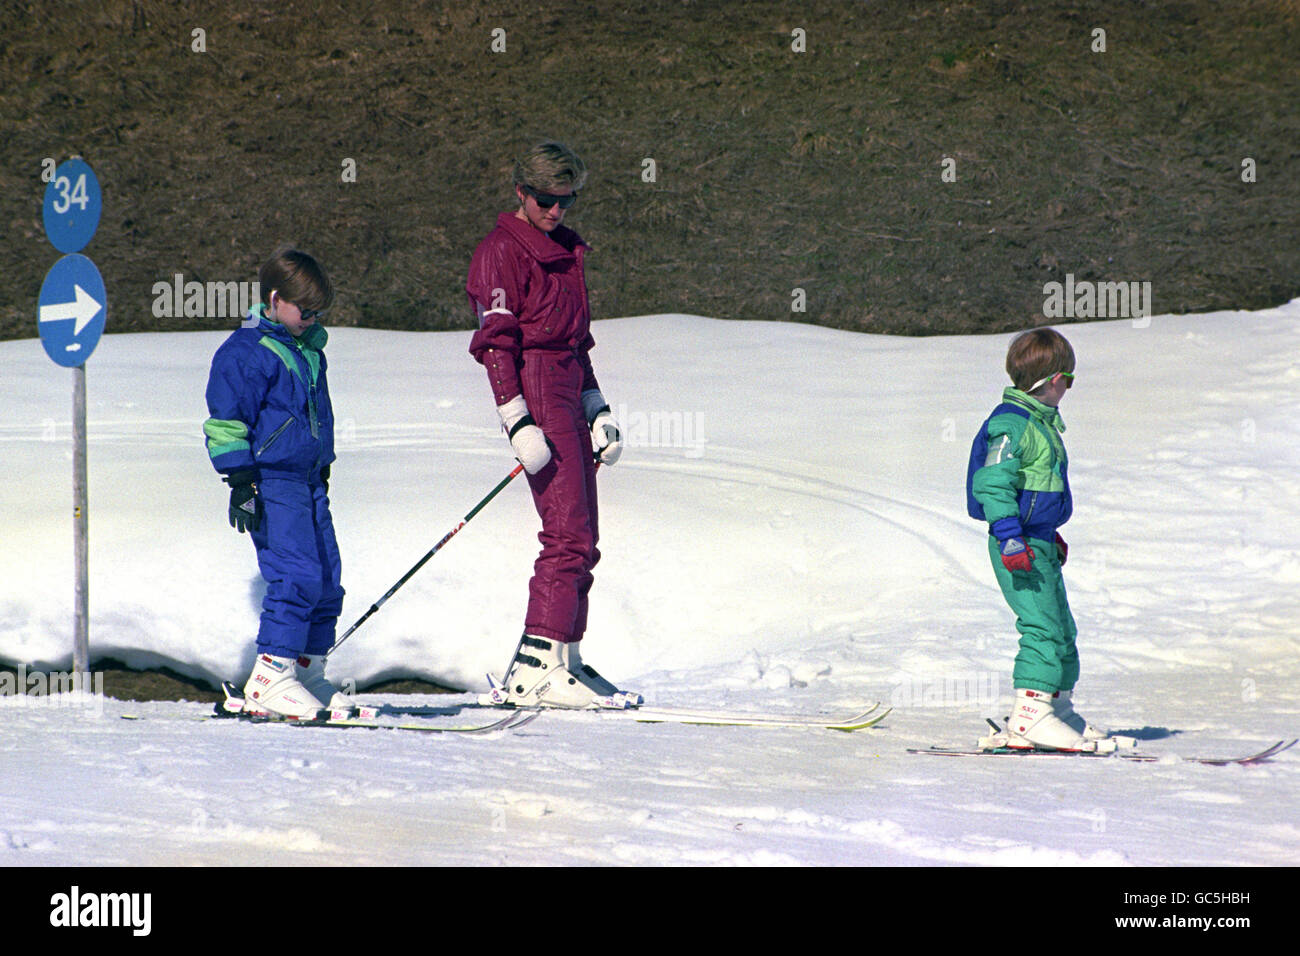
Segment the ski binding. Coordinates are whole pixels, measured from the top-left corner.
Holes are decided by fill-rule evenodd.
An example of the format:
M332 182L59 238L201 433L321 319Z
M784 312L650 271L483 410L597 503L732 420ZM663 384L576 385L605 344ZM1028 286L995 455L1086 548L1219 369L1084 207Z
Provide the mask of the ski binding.
M240 690L230 682L223 682L222 689L226 697L214 706L213 717L224 719L231 718L257 723L282 723L290 726L383 729L428 733L484 734L496 731L523 727L538 717L540 712L534 709L516 709L503 718L476 725L442 725L426 722L388 723L378 720L383 706L370 705L342 708L321 708L310 717L292 718L249 709Z

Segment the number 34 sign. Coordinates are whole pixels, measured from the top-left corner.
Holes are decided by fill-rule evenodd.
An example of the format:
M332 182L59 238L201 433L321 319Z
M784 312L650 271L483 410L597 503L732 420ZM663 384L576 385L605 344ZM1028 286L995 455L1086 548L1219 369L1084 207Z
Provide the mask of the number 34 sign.
M77 253L86 246L97 229L102 210L102 198L99 183L90 166L83 160L75 158L60 164L46 186L43 208L44 226L48 237L57 250L64 253Z
M65 254L47 274L40 291L38 328L45 350L57 364L74 368L83 366L98 342L105 326L107 302L102 278L91 260L77 253L89 243L98 226L102 210L102 197L99 183L90 166L81 158L71 158L47 174L42 214L47 236L56 249Z

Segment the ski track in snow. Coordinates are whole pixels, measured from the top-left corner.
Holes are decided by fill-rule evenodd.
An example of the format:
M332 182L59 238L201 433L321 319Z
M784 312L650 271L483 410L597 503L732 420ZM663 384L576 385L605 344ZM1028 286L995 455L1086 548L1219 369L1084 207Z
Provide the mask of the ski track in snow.
M1076 505L1066 577L1080 631L1080 709L1165 758L1158 762L947 760L906 755L906 747L969 744L1008 702L1015 635L989 572L980 527L965 518L960 484L970 433L997 400L1006 336L900 340L799 326L663 316L598 323L596 363L611 400L641 414L699 415L699 445L630 441L622 463L602 476L602 559L593 593L591 659L660 706L723 705L739 710L843 712L879 699L895 709L877 730L854 732L646 725L594 715L546 714L523 729L480 738L278 727L203 720L206 704L99 701L82 707L0 697L0 865L558 864L1293 865L1300 857L1300 760L1293 751L1259 767L1205 767L1178 756L1234 755L1300 732L1299 402L1300 302L1278 310L1068 326L1082 375L1063 404ZM250 546L224 525L225 494L204 463L198 435L207 362L223 335L106 336L90 369L92 645L98 653L211 678L237 677L250 662L260 591ZM349 594L341 626L349 624L511 467L463 336L338 330L329 345L339 461L331 484ZM514 646L537 521L518 481L339 652L333 675L365 680L411 673L477 688ZM0 343L10 402L0 413L0 508L15 520L0 572L0 658L65 665L70 632L67 380L32 342ZM423 698L440 709L470 698Z
M950 515L933 508L878 494L866 488L826 478L800 469L795 462L781 461L780 467L770 464L758 464L739 449L711 446L710 452L721 459L717 464L689 463L648 463L640 467L698 479L720 486L734 485L813 498L821 502L862 513L904 534L915 537L919 544L932 550L943 558L947 568L964 576L967 582L978 586L985 583L968 562L961 560L965 555L944 544L944 534L958 534L970 539L971 525L969 521L957 521Z

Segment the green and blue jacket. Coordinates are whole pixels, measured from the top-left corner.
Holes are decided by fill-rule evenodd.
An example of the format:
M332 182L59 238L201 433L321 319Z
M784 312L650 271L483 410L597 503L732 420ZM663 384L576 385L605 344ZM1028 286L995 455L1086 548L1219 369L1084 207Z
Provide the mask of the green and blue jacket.
M311 480L333 461L333 414L327 386L324 347L329 335L320 325L313 325L296 340L284 326L266 317L264 304L249 313L248 322L229 336L213 357L206 393L209 416L203 427L209 457L216 470L224 475L253 468L259 476Z
M974 471L969 491L982 507L992 535L999 540L1027 536L1052 541L1057 529L1068 521L1072 512L1072 499L1068 478L1068 459L1061 435L1066 428L1057 408L1045 405L1016 388L1006 388L1002 401L1023 408L1028 416L1007 412L993 415L986 424L987 453L983 466Z

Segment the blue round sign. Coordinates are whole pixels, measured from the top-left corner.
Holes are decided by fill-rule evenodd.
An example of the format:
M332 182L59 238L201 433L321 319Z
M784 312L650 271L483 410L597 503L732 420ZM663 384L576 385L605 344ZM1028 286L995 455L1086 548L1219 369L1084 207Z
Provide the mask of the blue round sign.
M102 210L102 196L98 181L90 167L83 159L73 158L58 166L53 180L48 183L45 191L43 209L44 226L49 240L61 253L77 253L88 244L97 229Z
M97 268L86 256L71 253L59 259L49 271L41 287L38 302L38 329L43 346L53 361L65 367L76 367L84 364L98 343L106 325L107 301L104 283Z

